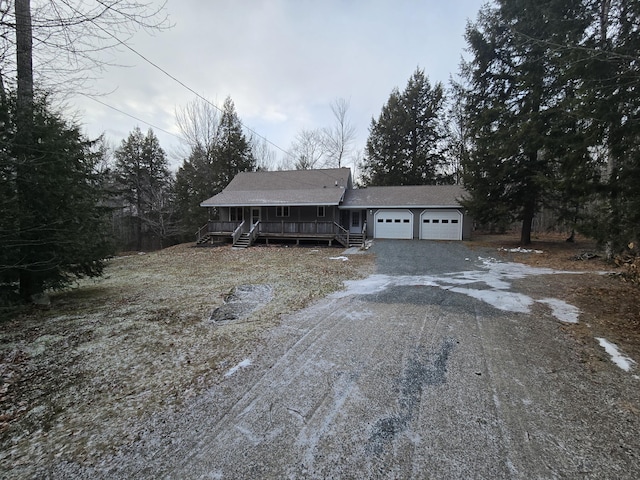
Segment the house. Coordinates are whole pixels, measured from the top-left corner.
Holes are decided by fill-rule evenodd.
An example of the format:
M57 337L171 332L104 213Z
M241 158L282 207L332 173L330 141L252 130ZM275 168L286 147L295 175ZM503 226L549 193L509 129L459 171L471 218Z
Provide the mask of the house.
M196 233L198 244L229 238L234 246L247 247L259 239L267 243L271 240L324 240L330 245L334 242L347 246L361 245L366 238L388 238L462 240L470 235L470 225L458 200L464 194L461 186L414 186L353 188L350 168L259 172L243 172L238 174L222 192L202 202L200 206L209 208L211 220Z

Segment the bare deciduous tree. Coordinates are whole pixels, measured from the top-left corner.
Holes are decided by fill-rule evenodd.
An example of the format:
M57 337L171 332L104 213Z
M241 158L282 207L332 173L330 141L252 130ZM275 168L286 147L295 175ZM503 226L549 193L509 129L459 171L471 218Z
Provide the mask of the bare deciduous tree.
M220 110L211 102L201 98L197 98L185 106L176 109L175 114L177 123L183 138L186 142L190 151L197 149L203 152L211 153L218 142L220 119Z
M349 101L342 98L338 98L332 102L331 109L335 119L335 123L333 127L323 129L323 136L326 159L326 166L338 167L342 167L343 163L350 152L350 148L355 136L355 127L349 121L347 115L350 106Z
M324 165L322 161L325 155L325 146L324 137L322 131L318 129L313 130L303 129L297 134L289 151L291 155L292 168L299 170L308 170L318 168Z
M34 67L34 76L38 84L50 92L75 93L81 85L87 90L86 83L95 72L117 63L111 55L114 47L126 45L138 30L155 31L167 29L171 26L164 11L165 3L158 5L151 1L111 0L91 1L85 0L4 0L0 2L0 59L2 63L2 76L9 85L14 84L16 77L20 77L19 68L14 59L17 46L16 34L20 31L21 26L16 16L27 7L31 10L30 27L32 31L33 47L31 55Z

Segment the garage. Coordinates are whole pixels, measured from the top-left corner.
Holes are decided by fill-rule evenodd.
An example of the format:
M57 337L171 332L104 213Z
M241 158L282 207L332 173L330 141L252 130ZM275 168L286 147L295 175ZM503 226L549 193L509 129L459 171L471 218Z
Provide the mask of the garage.
M413 213L408 210L397 210L380 210L376 212L374 220L374 238L403 239L413 239Z
M420 218L420 238L427 240L462 240L462 214L459 210L429 209L422 212Z

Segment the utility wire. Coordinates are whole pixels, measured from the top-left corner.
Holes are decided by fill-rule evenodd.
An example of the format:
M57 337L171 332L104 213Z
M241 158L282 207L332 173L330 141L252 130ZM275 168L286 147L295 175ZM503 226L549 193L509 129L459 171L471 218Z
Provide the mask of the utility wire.
M126 43L94 21L95 20L90 20L94 25L116 41L118 43L167 76L202 100L209 104L222 113L222 109L201 95L176 77L137 51ZM262 139L288 156L292 157L293 155L279 146L272 142L262 135L247 126L239 120L239 123L247 130ZM74 10L80 15L82 13L71 7Z
M161 131L178 139L184 142L183 138L173 133L161 128L124 111L106 103L92 96L88 95L84 93L79 93L82 95L96 102L117 112L127 116L145 124L157 130Z

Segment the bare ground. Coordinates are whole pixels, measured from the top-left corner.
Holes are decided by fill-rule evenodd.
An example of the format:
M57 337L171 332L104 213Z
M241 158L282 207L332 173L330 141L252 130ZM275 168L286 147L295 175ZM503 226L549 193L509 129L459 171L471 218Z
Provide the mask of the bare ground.
M577 236L574 243L565 242L567 235L557 234L542 234L534 236L532 244L521 248L535 251L519 253L510 251L520 247L518 233L504 235L476 235L472 244L496 249L496 255L505 259L538 267L547 267L560 270L589 272L598 271L610 273L603 275L558 276L549 279L556 296L579 308L582 311L579 324L569 324L561 327L585 347L582 353L582 360L587 363L592 370L597 370L610 361L609 356L601 349L593 349L594 337L603 337L614 343L628 356L640 364L640 286L637 282L629 281L628 269L606 260L604 254L598 250L594 241ZM588 260L578 258L588 258L593 254L598 255Z
M219 381L222 375L256 346L263 332L279 323L280 315L302 308L310 302L340 288L344 280L366 276L372 268L372 258L367 255L353 255L346 261L330 258L341 256L341 250L330 248L294 248L260 247L237 251L229 247L197 248L184 244L150 254L137 254L111 259L103 278L82 282L74 289L53 295L51 308L45 309L32 308L2 323L0 341L0 478L15 466L42 465L61 455L79 462L98 462L102 456L133 440L130 425L143 420L157 410L178 408L183 402ZM241 285L269 286L272 298L267 304L246 318L220 324L210 320L211 313Z
M123 445L136 441L129 426L143 420L159 410L179 408L185 401L219 382L223 374L254 350L266 331L280 323L280 315L302 308L310 302L340 288L344 280L364 277L374 270L371 255L352 255L342 262L340 249L260 247L237 251L227 247L203 249L182 245L151 254L120 257L111 260L104 278L80 283L75 289L53 295L51 309L31 309L1 323L0 346L0 474L18 466L41 464L62 456L78 463L96 463ZM582 360L595 371L610 361L605 351L594 347L593 336L606 337L637 362L640 358L640 310L637 285L623 282L618 275L582 275L553 277L555 295L582 309L581 323L561 327L583 345ZM537 266L586 271L619 270L599 258L586 261L573 259L577 254L596 251L593 243L580 238L572 245L559 236L537 237L531 247L544 253L508 252L518 246L516 235L501 236L478 236L470 245L495 249L497 257ZM272 300L245 319L217 324L210 320L211 313L240 285L271 286Z

